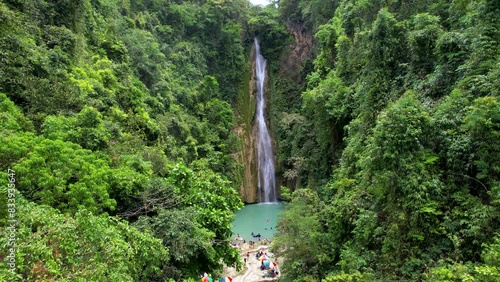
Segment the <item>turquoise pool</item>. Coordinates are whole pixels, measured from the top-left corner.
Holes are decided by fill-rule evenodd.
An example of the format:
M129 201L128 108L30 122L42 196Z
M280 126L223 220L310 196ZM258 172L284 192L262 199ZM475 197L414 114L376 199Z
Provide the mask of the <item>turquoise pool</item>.
M277 202L279 203L269 203L247 204L240 210L235 213L235 218L232 225L233 237L234 240L238 234L247 241L256 241L258 245L258 238L254 238L251 233L261 234L260 239L272 239L276 231L276 228L280 213L285 210L284 204Z

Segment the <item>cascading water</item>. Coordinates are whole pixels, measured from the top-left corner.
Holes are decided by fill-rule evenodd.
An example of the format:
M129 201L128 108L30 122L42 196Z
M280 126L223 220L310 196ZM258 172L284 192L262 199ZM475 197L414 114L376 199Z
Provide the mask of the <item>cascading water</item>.
M260 51L260 46L256 37L254 41L255 47L256 76L257 96L256 116L257 126L257 149L258 165L259 193L259 202L277 202L277 195L275 179L275 173L273 149L271 140L264 116L265 103L264 94L264 85L266 73L266 62Z

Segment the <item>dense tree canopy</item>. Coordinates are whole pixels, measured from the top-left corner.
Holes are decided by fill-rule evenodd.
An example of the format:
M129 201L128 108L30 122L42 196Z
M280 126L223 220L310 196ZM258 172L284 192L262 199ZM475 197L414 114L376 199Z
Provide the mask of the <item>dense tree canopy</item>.
M2 187L7 187L8 179L16 179L18 228L15 273L23 280L160 281L189 279L204 271L216 273L222 269L222 262L238 266L240 257L229 245L233 213L242 206L235 189L240 182L239 166L231 155L238 149L238 142L233 132L235 117L232 106L242 91L242 69L246 68L249 47L242 44L250 11L248 1L126 1L114 0L44 1L0 1L0 162ZM1 226L8 226L7 198L8 190L2 190ZM4 251L7 244L2 241L0 280L10 278ZM8 239L8 230L2 228L2 240ZM176 243L186 240L184 248Z
M284 260L282 281L498 281L500 277L500 111L499 90L500 2L495 0L427 1L279 0L267 6L253 6L246 0L147 0L135 1L112 0L1 0L0 13L0 226L0 280L47 281L180 281L192 279L204 271L219 275L223 264L241 267L239 253L229 246L233 213L243 206L237 192L244 178L243 165L238 157L246 143L237 132L250 129L253 118L249 85L251 65L249 56L254 37L258 37L268 64L268 119L275 143L278 179L290 201L279 225L274 249ZM14 275L8 265L11 214L17 219Z
M299 94L303 102L297 107L280 106L277 120L279 153L283 177L300 182L302 187L294 193L289 208L280 223L277 250L284 254L284 281L419 281L495 281L500 278L498 262L488 259L499 252L497 241L500 235L498 143L499 121L498 94L499 32L500 22L494 14L500 7L493 1L405 1L395 2L373 1L341 1L320 25L311 25L311 32L315 32L316 55L313 68L307 76L307 88ZM280 6L281 15L288 21L306 23L309 12L324 5L311 1L289 1ZM290 219L306 217L315 225L309 227ZM317 198L315 205L305 206L310 198ZM309 249L315 256L300 255Z

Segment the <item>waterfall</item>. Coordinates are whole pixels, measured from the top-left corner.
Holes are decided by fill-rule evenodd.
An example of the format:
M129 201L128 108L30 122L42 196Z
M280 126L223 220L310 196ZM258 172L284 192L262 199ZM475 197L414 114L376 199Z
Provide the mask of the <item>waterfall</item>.
M264 85L266 74L266 62L260 51L260 46L256 37L254 41L255 47L256 79L257 92L256 103L257 101L255 119L257 123L257 146L258 168L258 181L259 185L258 190L260 202L277 202L277 195L275 177L274 157L271 139L264 115L265 104L264 91Z

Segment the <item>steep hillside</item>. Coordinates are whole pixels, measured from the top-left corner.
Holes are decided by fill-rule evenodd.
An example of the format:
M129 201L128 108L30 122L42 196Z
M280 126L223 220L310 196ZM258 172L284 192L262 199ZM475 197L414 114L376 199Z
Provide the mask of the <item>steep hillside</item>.
M281 222L275 250L285 257L284 281L451 281L459 280L495 281L500 278L498 262L493 258L499 255L500 205L500 148L497 141L500 132L499 73L500 21L496 15L500 10L497 1L364 1L298 1L280 1L279 10L283 22L292 22L314 32L314 69L304 68L307 79L306 89L297 78L288 85L279 85L282 100L296 101L295 108L285 102L274 104L283 177L297 189ZM298 97L296 89L302 89Z
M233 108L242 90L242 73L248 52L242 42L250 5L245 1L140 1L104 0L13 1L0 1L0 139L1 226L11 226L11 218L18 221L12 229L2 228L0 242L5 247L16 241L15 249L1 251L0 281L13 281L14 277L25 280L152 281L195 277L201 272L222 270L222 263L240 265L238 253L228 245L232 215L242 204L235 189L241 180L240 166L232 155L239 150L237 137L233 130L235 121ZM11 252L15 258L4 259Z

